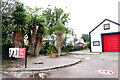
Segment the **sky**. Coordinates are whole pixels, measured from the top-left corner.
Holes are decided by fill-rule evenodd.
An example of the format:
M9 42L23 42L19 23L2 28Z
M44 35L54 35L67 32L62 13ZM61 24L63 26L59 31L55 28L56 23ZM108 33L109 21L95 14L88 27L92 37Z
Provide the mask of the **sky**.
M61 8L64 9L65 12L70 13L70 19L67 26L74 29L75 34L77 34L77 38L80 38L82 34L89 34L89 32L105 19L106 19L106 18L116 22L118 22L118 4L119 0L20 0L20 2L24 3L26 5L34 8L35 7L41 7L45 8L49 5L54 8L55 7Z

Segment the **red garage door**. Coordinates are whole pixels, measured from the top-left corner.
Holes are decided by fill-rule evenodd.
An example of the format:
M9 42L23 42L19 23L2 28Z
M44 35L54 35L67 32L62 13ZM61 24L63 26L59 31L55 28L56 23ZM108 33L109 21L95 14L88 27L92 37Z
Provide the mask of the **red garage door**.
M106 35L102 35L103 41L103 48L104 50L102 51L107 52L120 52L120 34L108 34Z

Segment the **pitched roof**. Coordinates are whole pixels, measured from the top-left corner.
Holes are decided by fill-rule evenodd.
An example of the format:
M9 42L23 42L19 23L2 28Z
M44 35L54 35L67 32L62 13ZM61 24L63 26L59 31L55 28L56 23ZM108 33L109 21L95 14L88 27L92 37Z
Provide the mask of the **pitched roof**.
M90 34L92 32L102 24L103 22L108 21L113 23L119 26L120 26L120 24L108 19L104 19L103 21L92 30L88 33Z
M86 44L82 38L81 38L77 40L76 43L81 43Z

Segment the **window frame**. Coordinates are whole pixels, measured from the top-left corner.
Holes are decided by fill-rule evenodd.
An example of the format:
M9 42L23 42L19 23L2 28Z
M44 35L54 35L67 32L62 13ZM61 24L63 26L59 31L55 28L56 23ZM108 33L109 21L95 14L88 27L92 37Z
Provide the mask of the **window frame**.
M109 24L104 24L104 31L105 30L109 30L110 28L110 24L108 23ZM107 25L109 27L105 27Z
M93 41L93 46L100 46L100 41ZM97 44L98 45L95 44L96 42Z

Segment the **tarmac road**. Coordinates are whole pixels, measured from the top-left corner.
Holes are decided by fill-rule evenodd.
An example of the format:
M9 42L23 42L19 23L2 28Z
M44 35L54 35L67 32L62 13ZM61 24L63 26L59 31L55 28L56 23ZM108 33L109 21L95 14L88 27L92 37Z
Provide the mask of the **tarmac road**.
M11 76L6 74L2 74L2 76L1 74L2 78L15 78Z
M76 65L64 68L53 70L49 72L51 74L46 77L49 78L118 78L118 53L102 53L104 54L96 55L68 55L66 56L72 58L70 59L75 58L81 58L84 60L78 64L76 64ZM107 70L111 70L117 73L114 75L106 75L100 74L96 71L101 70L103 69Z

